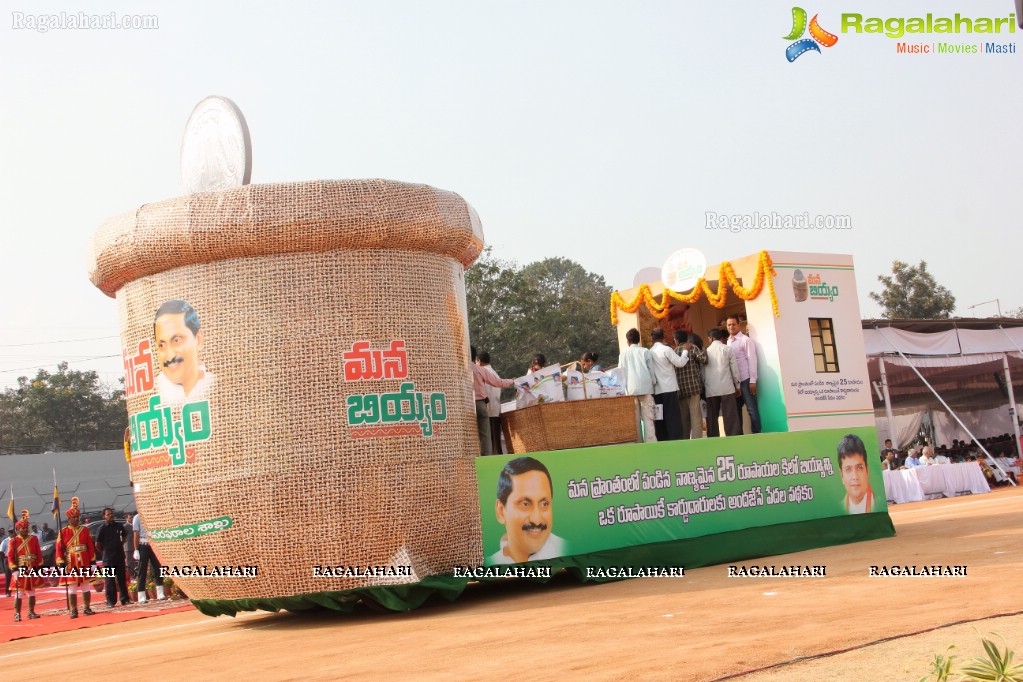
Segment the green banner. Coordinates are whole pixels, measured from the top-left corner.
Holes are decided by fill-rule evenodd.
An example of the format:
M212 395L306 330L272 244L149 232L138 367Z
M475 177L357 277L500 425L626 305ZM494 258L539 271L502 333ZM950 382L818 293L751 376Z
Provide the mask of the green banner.
M887 513L875 427L848 428L615 446L477 458L485 565L520 563L704 536L743 529L834 517L834 523L843 524L851 513Z
M148 531L148 536L151 541L164 541L185 539L199 536L228 529L233 525L233 520L228 515L211 520L167 529L157 529Z

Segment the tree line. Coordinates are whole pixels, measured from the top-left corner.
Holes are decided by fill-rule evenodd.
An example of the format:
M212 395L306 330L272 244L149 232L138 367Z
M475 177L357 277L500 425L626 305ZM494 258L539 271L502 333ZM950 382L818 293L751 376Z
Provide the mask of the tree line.
M495 258L489 246L465 276L466 300L471 344L491 355L493 368L504 378L523 376L534 354L544 353L549 363L568 363L587 351L599 353L601 366L616 366L619 353L616 328L610 323L609 302L612 289L603 278L568 258L549 258L523 266ZM124 390L102 386L96 372L70 370L66 361L53 373L40 369L34 378L19 377L17 388L7 388L0 396L0 454L120 448L127 419ZM955 308L955 296L936 281L923 260L916 266L895 260L891 275L878 276L882 290L869 294L882 308L882 316L889 319L948 319ZM1023 318L1023 308L1009 314Z
M62 362L54 374L40 368L34 378L20 377L16 388L7 388L0 396L0 454L38 453L48 451L73 451L119 449L123 442L123 433L128 421L123 391L101 386L97 372L70 370L67 362Z
M488 247L466 275L466 293L471 343L481 352L486 351L490 354L493 367L501 377L514 378L524 375L534 354L542 353L550 364L576 361L585 351L598 352L602 366L616 366L619 352L616 329L610 322L609 303L612 290L602 276L589 272L579 264L566 258L549 258L521 267L513 263L496 259Z

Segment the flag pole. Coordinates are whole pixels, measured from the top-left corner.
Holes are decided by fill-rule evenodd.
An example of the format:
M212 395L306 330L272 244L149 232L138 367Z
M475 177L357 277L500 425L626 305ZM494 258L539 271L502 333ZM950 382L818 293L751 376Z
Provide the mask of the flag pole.
M53 515L58 527L56 546L60 546L63 551L62 525L60 517L60 501L55 472L55 467L52 468L54 485L54 498L51 508ZM58 577L58 582L64 582L65 590L66 604L70 614L71 608L69 592L69 587L66 579L62 580ZM57 559L62 559L64 558L55 556L55 567L60 575L61 571Z
M7 515L11 522L13 529L14 519L14 506L13 481L10 486L10 494ZM16 532L14 538L9 544L9 550L4 559L7 563L9 568L11 555L17 549L12 545L18 536ZM13 570L11 572L9 580L15 580L16 599L20 599L18 592L18 583L17 579L13 577ZM5 586L9 595L10 582Z

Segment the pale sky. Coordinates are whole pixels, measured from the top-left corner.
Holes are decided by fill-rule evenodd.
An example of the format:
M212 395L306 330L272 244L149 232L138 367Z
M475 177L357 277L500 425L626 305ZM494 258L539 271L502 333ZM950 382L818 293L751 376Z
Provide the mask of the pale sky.
M835 46L786 62L791 2L400 2L266 3L132 2L82 3L4 0L0 19L0 389L67 358L75 369L95 369L112 385L121 375L116 305L86 280L86 250L96 228L111 216L182 194L178 154L184 126L194 105L209 94L230 97L242 109L252 134L254 183L334 178L379 178L424 183L458 193L476 208L495 256L524 264L550 256L571 257L618 289L630 288L639 269L660 266L677 248L697 247L712 264L763 250L852 253L864 318L881 312L867 296L894 260L927 261L936 278L956 295L960 316L994 316L997 298L1004 312L1023 306L1017 275L1021 252L1019 209L1023 157L1021 28L1012 33L907 36L902 40L977 44L985 39L1016 46L1016 54L897 54L895 38L840 32L842 12L882 17L945 16L1006 17L1015 10L1013 0L846 2L802 6L840 40ZM850 230L708 231L705 214L771 213L850 216ZM19 28L16 14L61 13L155 14L156 30L34 30Z

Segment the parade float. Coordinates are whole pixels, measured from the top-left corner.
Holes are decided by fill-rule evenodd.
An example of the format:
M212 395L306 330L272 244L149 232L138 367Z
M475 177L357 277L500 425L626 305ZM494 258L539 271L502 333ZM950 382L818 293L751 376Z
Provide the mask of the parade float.
M486 568L512 562L501 558L516 523L499 490L523 461L518 455L478 458L463 274L483 249L483 231L475 211L458 195L423 185L381 180L337 180L251 185L246 180L223 188L203 186L181 197L144 205L104 223L94 237L90 267L91 282L116 300L123 348L130 431L130 473L139 510L159 559L201 611L212 616L247 610L351 609L362 599L397 611L415 608L435 592L453 600L472 579L504 576ZM691 292L654 293L650 286L613 296L612 313L620 328L648 328L681 304L692 327L716 320L730 290L744 306L767 368L762 385L765 432L755 436L593 447L530 453L546 470L546 521L533 534L546 548L525 560L540 580L563 568L584 580L621 578L624 566L694 567L894 534L882 493L867 514L847 514L835 447L849 433L861 437L873 490L883 491L857 305L850 257L765 252L728 263L698 279ZM802 295L802 285L825 276L833 295ZM825 319L832 321L826 350L815 347ZM837 352L818 369L814 359Z
M763 251L709 267L696 250L686 248L668 256L660 280L611 294L610 313L624 349L626 330L637 328L645 340L653 327L705 334L734 314L744 319L758 349L758 396L763 433L753 435L620 445L532 454L549 471L553 492L550 530L559 536L565 556L543 564L567 568L584 579L623 576L623 568L697 567L895 535L885 500L852 258L847 255ZM499 553L511 529L494 513L495 482L511 456L477 459L484 551L488 564L501 563ZM851 483L866 491L859 508L851 508L838 453L852 446L862 449L867 480Z

